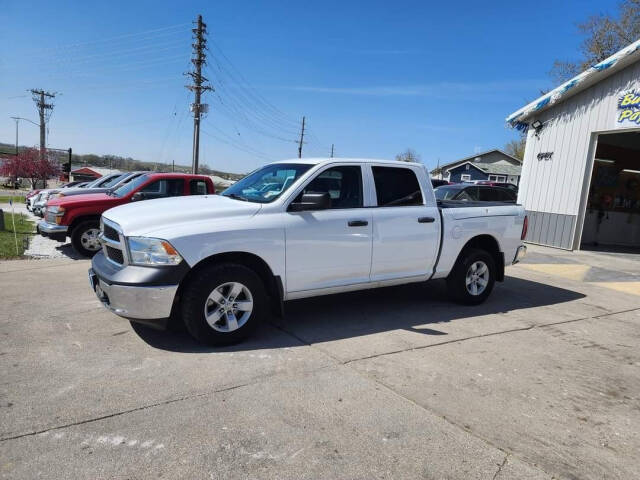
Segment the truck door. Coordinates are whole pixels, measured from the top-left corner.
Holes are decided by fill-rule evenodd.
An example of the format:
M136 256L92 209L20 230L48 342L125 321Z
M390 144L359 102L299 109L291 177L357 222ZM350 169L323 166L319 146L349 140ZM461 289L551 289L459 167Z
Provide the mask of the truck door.
M286 214L286 292L295 292L369 282L372 241L371 209L364 206L362 166L358 165L329 166L321 171L304 186L291 203L300 201L303 193L329 193L331 200L331 207L323 210L294 212L289 209Z
M417 174L425 186L429 180L423 169L392 166L380 166L372 165L371 169L375 187L377 206L371 209L373 217L373 235L371 281L377 281L431 274L437 255L440 239L440 215L433 195L424 195L431 192L422 190Z

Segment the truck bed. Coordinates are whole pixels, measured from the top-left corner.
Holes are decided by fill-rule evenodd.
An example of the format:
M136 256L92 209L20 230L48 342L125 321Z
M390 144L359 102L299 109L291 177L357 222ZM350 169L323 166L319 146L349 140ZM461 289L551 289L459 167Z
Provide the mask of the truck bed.
M437 200L437 204L439 208L444 209L456 208L475 207L507 206L518 206L521 204L507 202L491 201L472 201L450 200Z

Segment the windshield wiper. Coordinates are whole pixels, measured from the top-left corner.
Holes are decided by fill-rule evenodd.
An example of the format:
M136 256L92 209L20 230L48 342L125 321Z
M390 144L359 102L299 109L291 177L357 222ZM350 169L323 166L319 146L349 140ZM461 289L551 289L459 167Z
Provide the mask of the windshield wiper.
M230 194L223 195L237 200L248 202L249 201L247 198L240 195L234 193L230 193Z

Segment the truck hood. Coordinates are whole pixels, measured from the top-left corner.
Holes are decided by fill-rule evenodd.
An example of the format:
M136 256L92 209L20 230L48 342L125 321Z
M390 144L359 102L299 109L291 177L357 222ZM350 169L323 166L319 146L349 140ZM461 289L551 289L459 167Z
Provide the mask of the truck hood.
M164 229L180 232L184 225L195 222L234 217L250 217L256 214L261 208L260 204L241 201L218 195L194 195L141 201L122 205L109 210L103 214L103 217L118 224L125 235L148 235L152 232Z
M91 194L86 194L63 197L56 197L48 200L47 206L61 206L66 208L88 204L92 204L92 205L113 203L118 200L114 197L111 197L103 193L95 193Z
M103 193L108 191L109 188L100 187L98 188L75 188L61 189L57 192L65 195L63 196L71 196L89 194Z

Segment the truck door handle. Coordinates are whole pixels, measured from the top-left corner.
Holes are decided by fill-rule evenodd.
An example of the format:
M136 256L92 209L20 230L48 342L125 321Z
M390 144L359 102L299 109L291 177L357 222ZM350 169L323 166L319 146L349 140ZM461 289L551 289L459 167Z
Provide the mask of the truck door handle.
M418 218L418 220L419 223L433 223L435 220L435 218L433 217L422 217Z
M351 227L357 227L366 226L368 225L368 221L364 220L352 220L348 222L348 226Z

